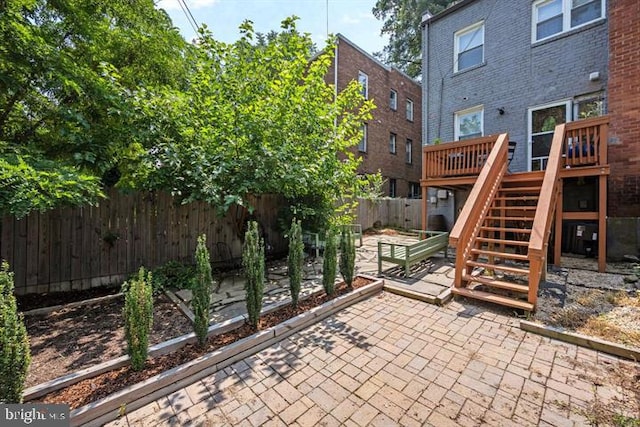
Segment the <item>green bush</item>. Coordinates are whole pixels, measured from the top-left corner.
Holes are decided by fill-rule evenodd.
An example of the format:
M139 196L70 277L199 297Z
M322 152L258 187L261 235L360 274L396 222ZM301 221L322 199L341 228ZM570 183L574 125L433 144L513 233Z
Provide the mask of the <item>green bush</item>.
M171 260L153 270L152 274L153 280L153 287L154 293L160 292L164 289L170 288L173 289L189 289L196 277L196 266L185 264L178 261Z
M262 305L262 301L264 289L265 267L264 246L263 239L259 237L258 226L257 222L251 221L245 236L245 240L243 250L243 266L246 277L245 287L246 293L246 304L249 321L249 325L257 330Z
M192 288L193 296L192 305L194 313L194 330L199 343L202 347L206 344L209 324L209 315L211 295L212 279L212 274L209 253L206 246L206 235L202 234L198 239L195 255L196 263L196 273Z
M301 222L293 218L289 232L289 244L288 267L288 273L292 302L292 307L297 307L301 288L302 278L302 272L304 253L304 246L302 238L302 233Z
M132 368L136 371L143 370L148 353L149 336L153 323L153 306L152 283L152 274L149 272L145 274L145 269L141 266L138 275L123 285L125 300L124 310L125 326L125 334L128 346L128 353L131 359Z
M323 263L323 286L325 291L328 296L333 296L335 292L335 279L337 267L337 255L336 234L334 229L329 229L326 234L325 239L325 245Z
M339 266L340 272L348 288L351 288L355 272L355 257L356 253L355 249L355 245L352 233L350 229L346 228L342 230L340 241L340 259Z
M22 314L18 313L14 290L13 273L9 271L9 264L3 260L0 270L0 403L22 403L22 395L29 365L31 360L28 337Z

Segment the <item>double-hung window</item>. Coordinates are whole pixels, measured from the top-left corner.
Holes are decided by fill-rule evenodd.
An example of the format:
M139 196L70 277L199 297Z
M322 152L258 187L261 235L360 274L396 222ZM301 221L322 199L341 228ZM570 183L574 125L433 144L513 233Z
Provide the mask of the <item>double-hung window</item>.
M406 101L406 119L409 121L413 122L414 116L414 104L412 100L408 99Z
M412 162L412 140L410 139L406 139L405 161L407 164L411 164Z
M361 92L364 98L368 100L368 75L361 71L359 71L358 74L358 81L362 87Z
M367 125L366 123L362 125L361 131L362 133L362 137L358 145L358 151L367 153Z
M455 115L454 131L456 140L468 139L483 136L483 105L456 112Z
M390 133L389 142L389 152L393 154L396 154L397 150L396 143L397 139L397 135L394 133Z
M454 62L454 73L471 67L482 64L484 60L484 22L479 22L456 32L454 36L454 49L455 53Z
M390 94L389 105L391 110L397 110L397 97L398 99L397 92L394 90L390 90Z
M589 23L604 17L605 5L605 0L538 0L533 3L533 42L538 41Z

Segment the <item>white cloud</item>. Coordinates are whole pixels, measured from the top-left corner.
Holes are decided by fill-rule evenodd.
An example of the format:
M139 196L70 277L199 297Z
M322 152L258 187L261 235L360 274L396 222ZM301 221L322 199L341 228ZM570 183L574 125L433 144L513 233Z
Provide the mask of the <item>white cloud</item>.
M191 9L197 9L205 7L212 6L220 0L185 0L187 5ZM156 4L157 7L167 10L181 10L178 0L159 0Z

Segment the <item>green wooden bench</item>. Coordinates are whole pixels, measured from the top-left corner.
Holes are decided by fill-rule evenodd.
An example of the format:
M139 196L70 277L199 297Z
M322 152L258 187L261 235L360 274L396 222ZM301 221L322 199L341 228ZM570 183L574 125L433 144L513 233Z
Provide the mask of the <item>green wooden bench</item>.
M425 236L424 239L412 244L405 244L382 242L378 241L378 275L382 274L382 262L384 261L393 263L404 267L405 273L405 277L409 277L410 267L428 258L443 249L446 257L447 255L449 232L427 231L418 230L420 237Z
M310 249L315 251L315 257L318 258L319 256L320 250L324 250L325 243L322 239L321 234L312 232L303 231L302 235L303 241L306 247ZM346 225L342 225L342 229L347 229L351 230L353 241L359 241L361 247L363 244L363 233L361 224L350 224ZM340 235L339 237L339 233L336 237L336 244L339 244Z

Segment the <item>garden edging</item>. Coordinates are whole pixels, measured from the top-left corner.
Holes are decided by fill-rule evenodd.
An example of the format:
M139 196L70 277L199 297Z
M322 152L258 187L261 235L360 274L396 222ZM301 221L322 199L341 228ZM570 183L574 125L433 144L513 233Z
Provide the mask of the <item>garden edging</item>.
M70 418L72 426L81 425L98 426L113 420L122 415L122 407L126 408L126 412L130 412L143 406L164 395L169 394L263 349L347 307L382 291L385 280L365 275L359 275L374 282L345 295L336 298L284 322L250 336L136 384L104 398L71 411ZM230 320L244 322L244 317L239 317Z
M520 320L520 329L550 338L556 339L582 347L591 349L638 362L640 359L640 349L626 346L597 338L573 332L569 332L562 329L524 320Z

